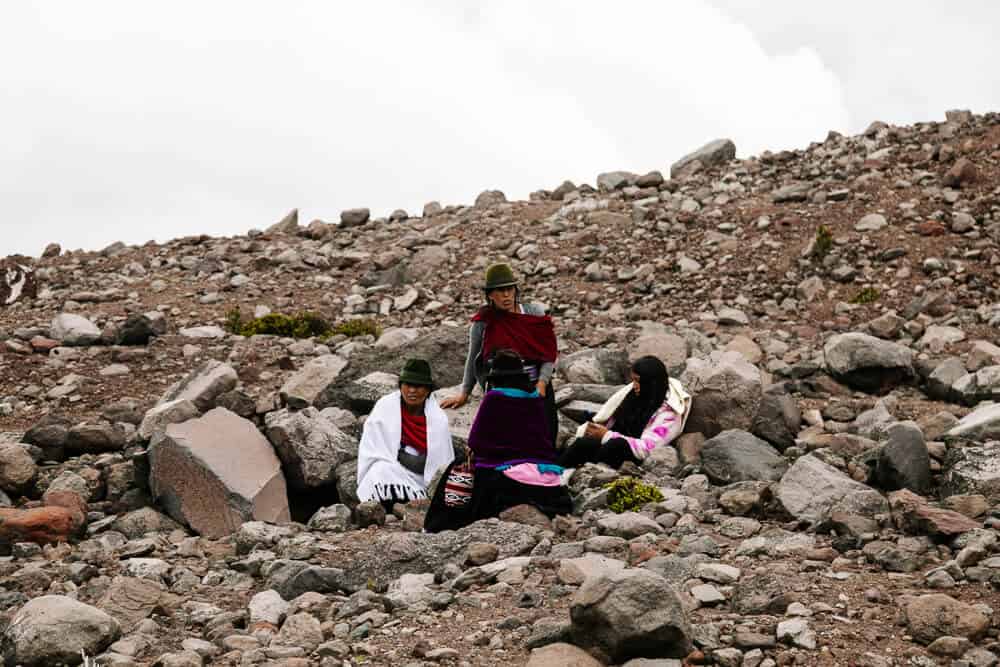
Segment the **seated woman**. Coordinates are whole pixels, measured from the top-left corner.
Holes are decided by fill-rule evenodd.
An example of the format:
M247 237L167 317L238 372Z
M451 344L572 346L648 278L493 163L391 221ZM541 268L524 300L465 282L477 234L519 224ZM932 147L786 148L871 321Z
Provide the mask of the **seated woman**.
M360 501L380 501L389 511L395 502L403 503L426 496L426 490L435 473L455 459L447 416L431 395L434 386L429 362L419 359L410 359L405 364L399 376L399 389L379 399L365 422L359 448L357 477L358 481L357 495Z
M610 397L592 419L579 427L575 439L559 457L559 465L568 468L575 468L587 462L603 463L617 469L627 460L639 465L655 448L665 446L682 433L691 407L691 398L678 380L671 378L664 364L655 356L645 356L635 360L630 369L631 383L623 387Z
M522 504L532 505L548 516L572 513L572 502L566 489L560 482L562 469L555 465L556 454L549 429L544 399L533 385L521 358L510 349L496 351L486 377L488 389L479 408L470 431L468 440L473 468L471 497L463 504L456 503L447 482L450 465L438 486L425 519L425 530L429 532L460 528L477 520L498 516L503 510Z

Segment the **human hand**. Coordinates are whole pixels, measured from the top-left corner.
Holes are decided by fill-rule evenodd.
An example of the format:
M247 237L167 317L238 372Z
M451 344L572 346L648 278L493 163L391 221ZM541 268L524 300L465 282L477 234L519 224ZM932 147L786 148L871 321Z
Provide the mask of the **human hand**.
M536 388L541 397L545 397L547 388L545 381L539 380L536 384Z
M468 394L462 393L445 399L441 401L440 406L444 409L455 409L463 406L468 401Z
M589 421L586 426L585 433L585 437L601 440L608 431L606 427Z

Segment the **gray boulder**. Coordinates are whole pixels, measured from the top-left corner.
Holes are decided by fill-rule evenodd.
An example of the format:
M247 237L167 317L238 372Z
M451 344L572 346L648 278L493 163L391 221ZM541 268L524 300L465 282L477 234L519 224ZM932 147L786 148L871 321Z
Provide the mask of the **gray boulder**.
M246 521L257 520L279 523L290 521L285 479L279 461L270 444L252 423L223 408L215 408L198 419L170 425L151 443L149 451L151 491L171 517L186 524L203 536L217 538L230 534Z
M421 282L439 274L448 263L450 258L448 250L441 246L428 246L420 249L411 257L407 265L406 272L409 279L414 282Z
M162 432L169 424L180 423L198 417L201 413L192 401L185 399L178 399L158 404L146 412L139 427L138 432L141 439L147 441L151 440L157 433Z
M638 178L636 174L625 171L614 171L599 174L596 181L599 189L607 191L612 191L623 188L628 185L634 183Z
M358 443L355 438L343 432L329 420L322 416L316 408L309 408L296 412L285 409L267 414L265 420L266 434L282 463L288 484L293 488L299 490L321 487L336 483L336 468L342 464L357 458Z
M577 645L597 647L609 655L616 663L635 658L684 658L691 650L691 628L677 593L663 577L643 569L626 569L586 580L573 597L570 610L573 636Z
M824 355L827 368L834 377L849 386L870 393L881 394L900 384L912 380L914 376L913 351L905 346L861 333L854 332L832 336L824 347Z
M134 313L129 315L119 332L117 341L119 345L146 345L151 338L164 335L167 331L167 321L165 315L158 311L151 311L146 313Z
M648 329L636 338L629 352L629 360L633 361L640 357L648 355L657 357L664 363L671 375L680 375L684 370L688 356L689 345L685 339L676 334Z
M981 405L961 419L944 435L949 438L957 438L980 441L993 440L1000 440L1000 404L990 403Z
M956 357L950 357L941 361L927 377L926 384L926 391L930 397L945 401L958 401L959 397L954 388L955 383L968 375L964 362Z
M368 414L380 398L396 390L399 386L399 380L397 375L380 371L377 371L357 379L347 385L346 394L350 409L357 414Z
M949 466L944 481L944 490L947 495L978 494L994 499L1000 497L1000 442L990 441L982 445L953 449L947 462Z
M331 506L320 508L309 520L308 527L313 530L317 530L333 532L343 532L347 530L351 527L351 510L347 505L341 504L335 504Z
M960 402L972 406L984 401L995 401L1000 400L1000 365L983 367L974 373L967 374L957 379L952 386L952 393Z
M758 411L754 418L750 429L753 434L765 440L775 447L778 451L782 451L794 445L802 424L802 417L801 412L795 399L785 391L769 391L765 392Z
M202 413L214 407L214 401L221 395L233 389L237 385L238 379L236 371L229 365L215 360L208 360L191 371L187 376L170 387L160 398L158 405L177 400L190 400Z
M89 656L95 656L105 650L120 634L119 622L104 611L62 595L46 595L29 600L14 616L3 635L2 642L4 658L7 665L21 665L25 667L49 667L60 664L76 665L82 661L81 651Z
M301 409L315 404L318 398L322 396L330 386L336 384L342 372L348 364L347 360L337 355L323 355L312 359L290 377L282 386L279 391L279 396L285 404L294 409Z
M888 430L888 442L882 447L877 460L876 473L876 482L881 489L889 490L908 489L919 494L925 494L930 490L931 482L930 459L922 431L913 421L894 423Z
M347 228L362 225L368 221L370 217L370 210L367 208L356 208L345 210L341 212L340 221L340 227Z
M737 429L750 430L763 402L763 389L760 371L737 352L730 351L713 355L710 361L695 359L689 360L682 380L687 390L693 397L691 411L685 428L685 432L699 432L710 438L726 430Z
M729 484L746 481L778 481L787 469L788 464L778 451L764 441L745 431L737 430L727 430L706 441L701 450L702 470L714 484Z
M735 159L736 149L734 142L729 139L717 139L682 157L671 166L670 173L672 179L682 177L686 171L690 171L693 163L698 162L703 167L708 168L726 163L731 160Z
M785 473L777 485L776 498L788 513L799 520L815 523L824 520L834 511L843 511L870 517L877 513L887 511L888 505L884 497L866 485L852 479L839 470L822 461L813 454L800 457Z
M620 385L625 383L628 366L628 356L624 350L602 349L586 349L558 358L557 367L565 380L570 383Z
M61 313L52 320L49 332L49 337L66 346L86 346L96 344L101 339L101 331L95 324L85 317L70 313Z

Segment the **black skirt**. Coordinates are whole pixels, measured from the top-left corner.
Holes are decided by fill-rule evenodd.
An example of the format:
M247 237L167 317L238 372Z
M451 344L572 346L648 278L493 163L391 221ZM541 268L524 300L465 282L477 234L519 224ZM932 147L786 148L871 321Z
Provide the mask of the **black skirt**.
M425 518L424 529L432 533L447 530L457 530L478 520L495 517L505 510L521 504L532 505L550 518L559 515L572 514L572 501L565 486L546 487L522 484L493 469L481 468L475 471L471 499L464 507L448 507L444 501L445 480L455 464L451 463L446 470L435 492Z

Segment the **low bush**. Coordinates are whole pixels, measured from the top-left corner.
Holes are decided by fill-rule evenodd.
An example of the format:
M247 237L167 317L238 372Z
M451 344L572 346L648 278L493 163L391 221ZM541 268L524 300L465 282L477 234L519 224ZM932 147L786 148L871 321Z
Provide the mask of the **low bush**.
M608 508L617 513L637 510L648 503L661 502L664 498L660 490L633 477L626 476L618 479L605 486L609 489L608 498Z
M314 338L325 339L334 332L331 326L321 315L314 312L305 311L291 315L279 313L273 313L244 322L239 308L234 308L226 314L225 329L231 333L246 336L261 334L295 338Z
M860 290L850 301L853 304L858 304L865 305L873 303L879 299L880 295L879 291L876 289L871 287L867 287Z

